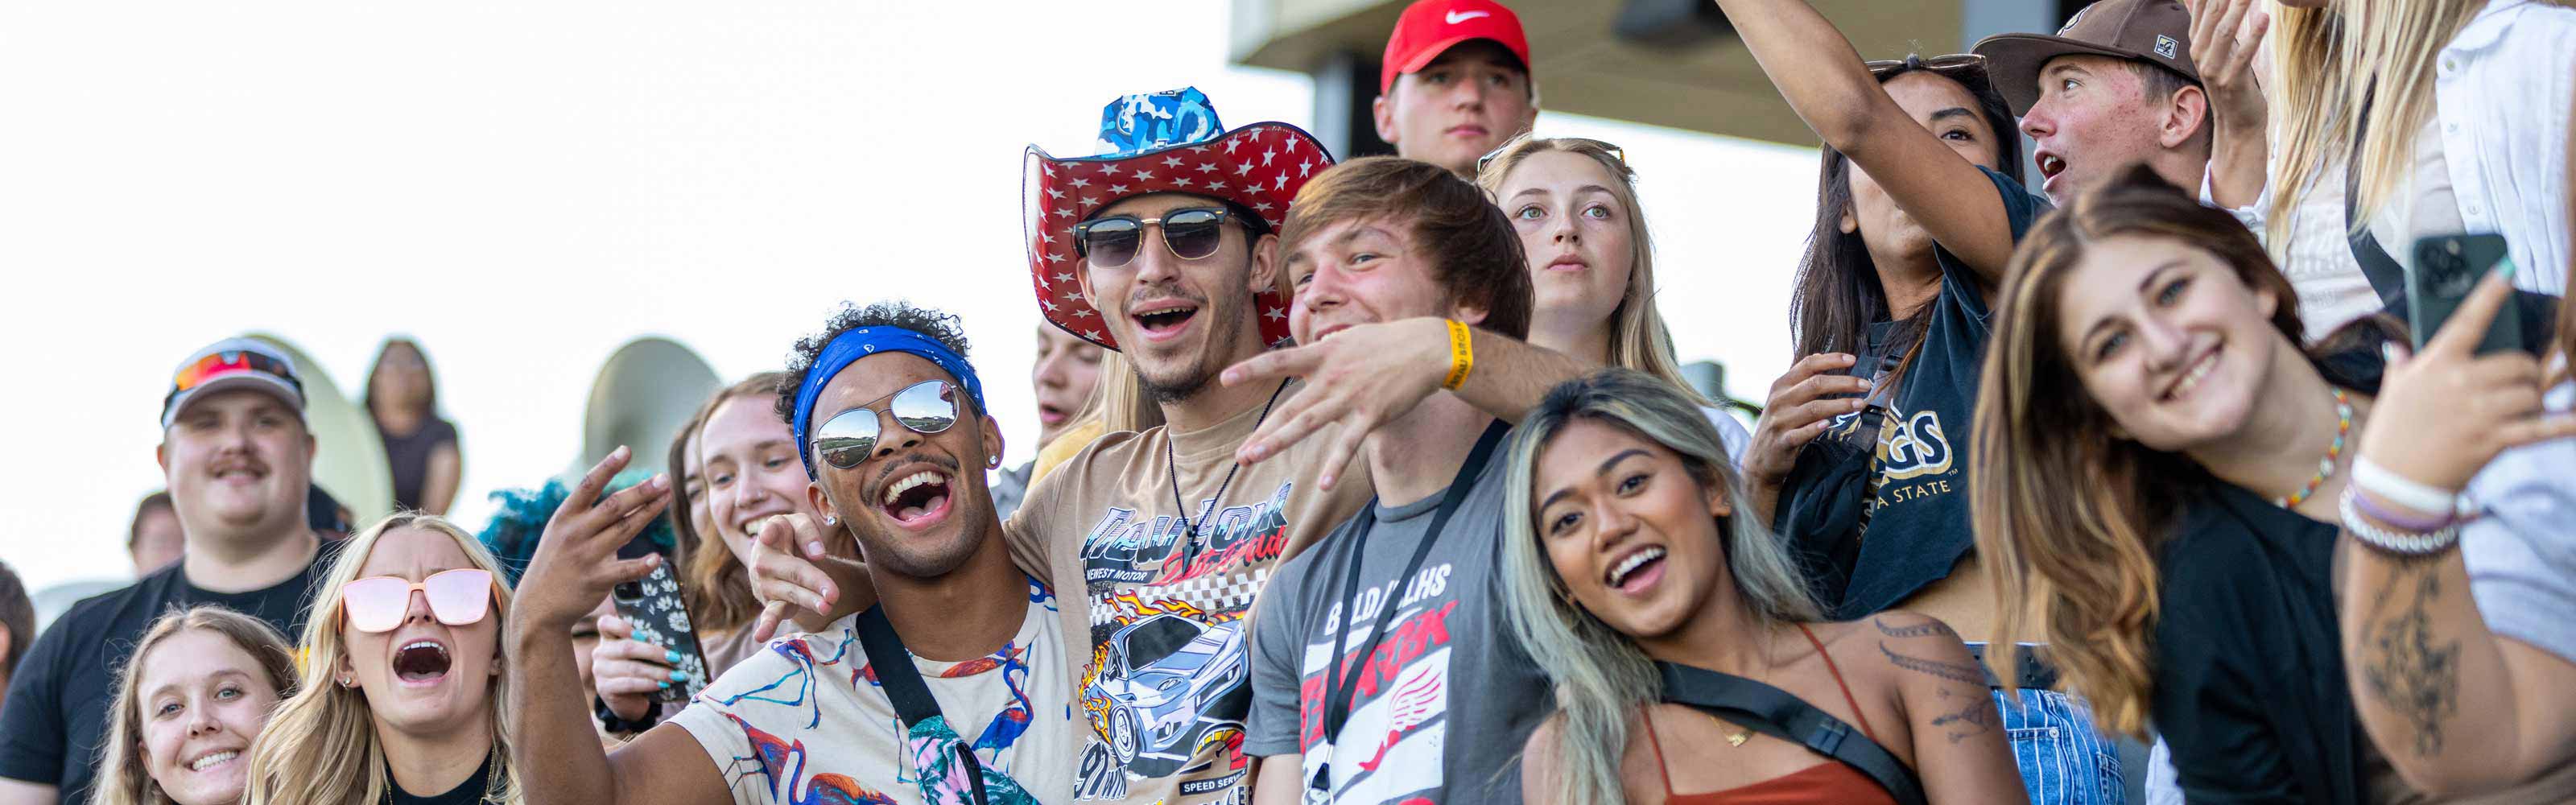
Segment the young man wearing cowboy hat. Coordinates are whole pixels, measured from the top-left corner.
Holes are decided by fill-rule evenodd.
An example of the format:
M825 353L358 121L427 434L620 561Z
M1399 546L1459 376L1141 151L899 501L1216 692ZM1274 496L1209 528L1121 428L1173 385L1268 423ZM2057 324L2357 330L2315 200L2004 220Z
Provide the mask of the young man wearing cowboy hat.
M1329 155L1303 130L1277 122L1224 130L1202 94L1193 89L1121 98L1103 114L1104 156L1058 159L1031 148L1024 193L1034 282L1045 318L1080 337L1126 353L1135 375L1102 381L1139 383L1168 420L1165 426L1103 436L1038 483L1005 528L1022 563L1051 569L1079 673L1075 695L1087 742L1077 772L1076 801L1203 803L1248 801L1251 763L1241 747L1251 696L1244 621L1275 566L1362 509L1370 499L1365 465L1351 462L1362 436L1449 385L1477 408L1518 416L1554 382L1580 373L1578 362L1483 331L1457 342L1442 319L1410 319L1355 328L1321 344L1270 350L1287 337L1288 301L1277 290L1278 232L1297 189L1332 166ZM869 597L846 561L808 562L782 550L791 535L810 558L823 553L806 522L790 518L768 529L753 564L758 588L777 614L791 601L838 616Z

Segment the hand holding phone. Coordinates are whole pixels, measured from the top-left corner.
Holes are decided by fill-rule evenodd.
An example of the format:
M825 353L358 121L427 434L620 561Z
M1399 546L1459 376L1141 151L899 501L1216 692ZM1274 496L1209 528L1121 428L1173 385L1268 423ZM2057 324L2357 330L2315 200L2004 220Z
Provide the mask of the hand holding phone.
M2510 271L2509 247L2502 235L2489 234L2431 236L2416 241L2414 266L2407 272L2408 320L2416 350L2422 350L2489 272ZM2480 356L2506 350L2525 350L2519 310L2508 301L2495 314L2474 352Z
M677 582L666 563L660 563L642 580L617 584L610 597L621 626L632 631L627 641L615 650L629 654L638 665L660 664L668 667L667 672L647 670L649 674L666 674L650 695L663 703L684 703L704 686L708 680L703 652ZM604 668L600 673L604 694L608 675Z
M2457 307L2456 326L2436 334L2412 354L2392 343L2386 345L2390 363L2358 440L2358 455L2408 480L2440 490L2460 491L2489 461L2508 448L2576 434L2576 415L2548 412L2543 405L2543 372L2537 356L2519 349L2481 355L2473 351L2480 339L2493 337L2485 324L2512 311L2513 290L2503 272L2493 272L2477 283ZM2448 512L2424 511L2417 514L2442 515Z

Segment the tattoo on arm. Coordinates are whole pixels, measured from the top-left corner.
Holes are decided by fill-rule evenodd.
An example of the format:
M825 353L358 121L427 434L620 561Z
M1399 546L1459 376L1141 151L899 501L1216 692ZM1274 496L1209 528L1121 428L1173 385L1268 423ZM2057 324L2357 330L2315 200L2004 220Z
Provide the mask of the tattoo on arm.
M1974 666L1915 657L1895 652L1887 647L1886 642L1880 641L1879 647L1890 663L1898 668L1980 687L1985 685L1985 674Z
M2000 716L1989 697L1980 695L1970 699L1962 709L1936 716L1931 722L1933 726L1943 728L1950 743L1955 745L1965 739L1992 731ZM1944 698L1949 698L1947 688L1941 690Z
M1929 619L1924 623L1912 626L1890 627L1884 622L1884 618L1872 618L1870 622L1879 631L1886 636L1898 638L1909 638L1935 636L1946 636L1954 638L1958 636L1954 630L1938 619Z
M2443 725L2457 712L2459 640L2440 640L2433 627L2430 606L2441 594L2438 562L2416 562L2398 567L2387 596L2374 605L2371 616L2363 621L2363 675L2373 694L2414 728L2414 750L2420 757L2440 754L2443 742ZM2402 597L2406 599L2395 614L2382 618L2391 603ZM2398 591L2411 585L2411 595Z

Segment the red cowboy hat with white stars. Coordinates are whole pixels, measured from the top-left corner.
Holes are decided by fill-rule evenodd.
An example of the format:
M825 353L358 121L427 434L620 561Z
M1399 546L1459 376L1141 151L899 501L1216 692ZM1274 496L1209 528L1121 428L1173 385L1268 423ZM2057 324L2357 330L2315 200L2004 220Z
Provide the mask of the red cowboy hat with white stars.
M1100 133L1103 155L1058 159L1031 145L1025 154L1024 217L1034 287L1045 318L1062 330L1108 349L1120 348L1096 307L1081 288L1082 258L1075 248L1073 226L1121 200L1150 193L1173 192L1217 199L1257 216L1272 234L1283 226L1291 200L1307 180L1332 166L1332 156L1314 136L1291 124L1265 121L1226 131L1204 94L1194 88L1122 97L1104 108ZM1290 340L1287 315L1290 300L1275 290L1263 290L1255 298L1263 342L1276 345Z

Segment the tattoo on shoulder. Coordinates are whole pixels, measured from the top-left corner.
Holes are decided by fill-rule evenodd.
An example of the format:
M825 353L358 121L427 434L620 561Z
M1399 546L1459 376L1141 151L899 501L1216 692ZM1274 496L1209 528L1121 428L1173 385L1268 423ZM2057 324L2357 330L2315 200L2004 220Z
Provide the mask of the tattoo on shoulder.
M2439 755L2444 741L2443 726L2457 711L2459 640L2440 640L2434 629L2429 608L2442 595L2438 565L2427 564L2400 568L2392 581L2390 595L2382 597L2364 623L2364 677L2373 694L2414 728L2414 752L2419 756ZM2397 612L2381 617L2401 597Z
M1985 675L1975 666L1910 656L1893 651L1882 640L1878 646L1890 663L1896 667L1949 680L1982 687L1985 683Z
M1976 696L1959 710L1936 716L1931 722L1934 727L1942 728L1948 741L1954 745L1968 738L1990 732L1999 720L1999 713L1988 696ZM1944 698L1948 698L1949 690L1944 687L1941 691Z
M1884 617L1872 617L1869 622L1879 631L1886 636L1897 638L1910 638L1936 636L1958 637L1957 633L1943 622L1933 618L1927 618L1924 623L1910 626L1889 627Z

